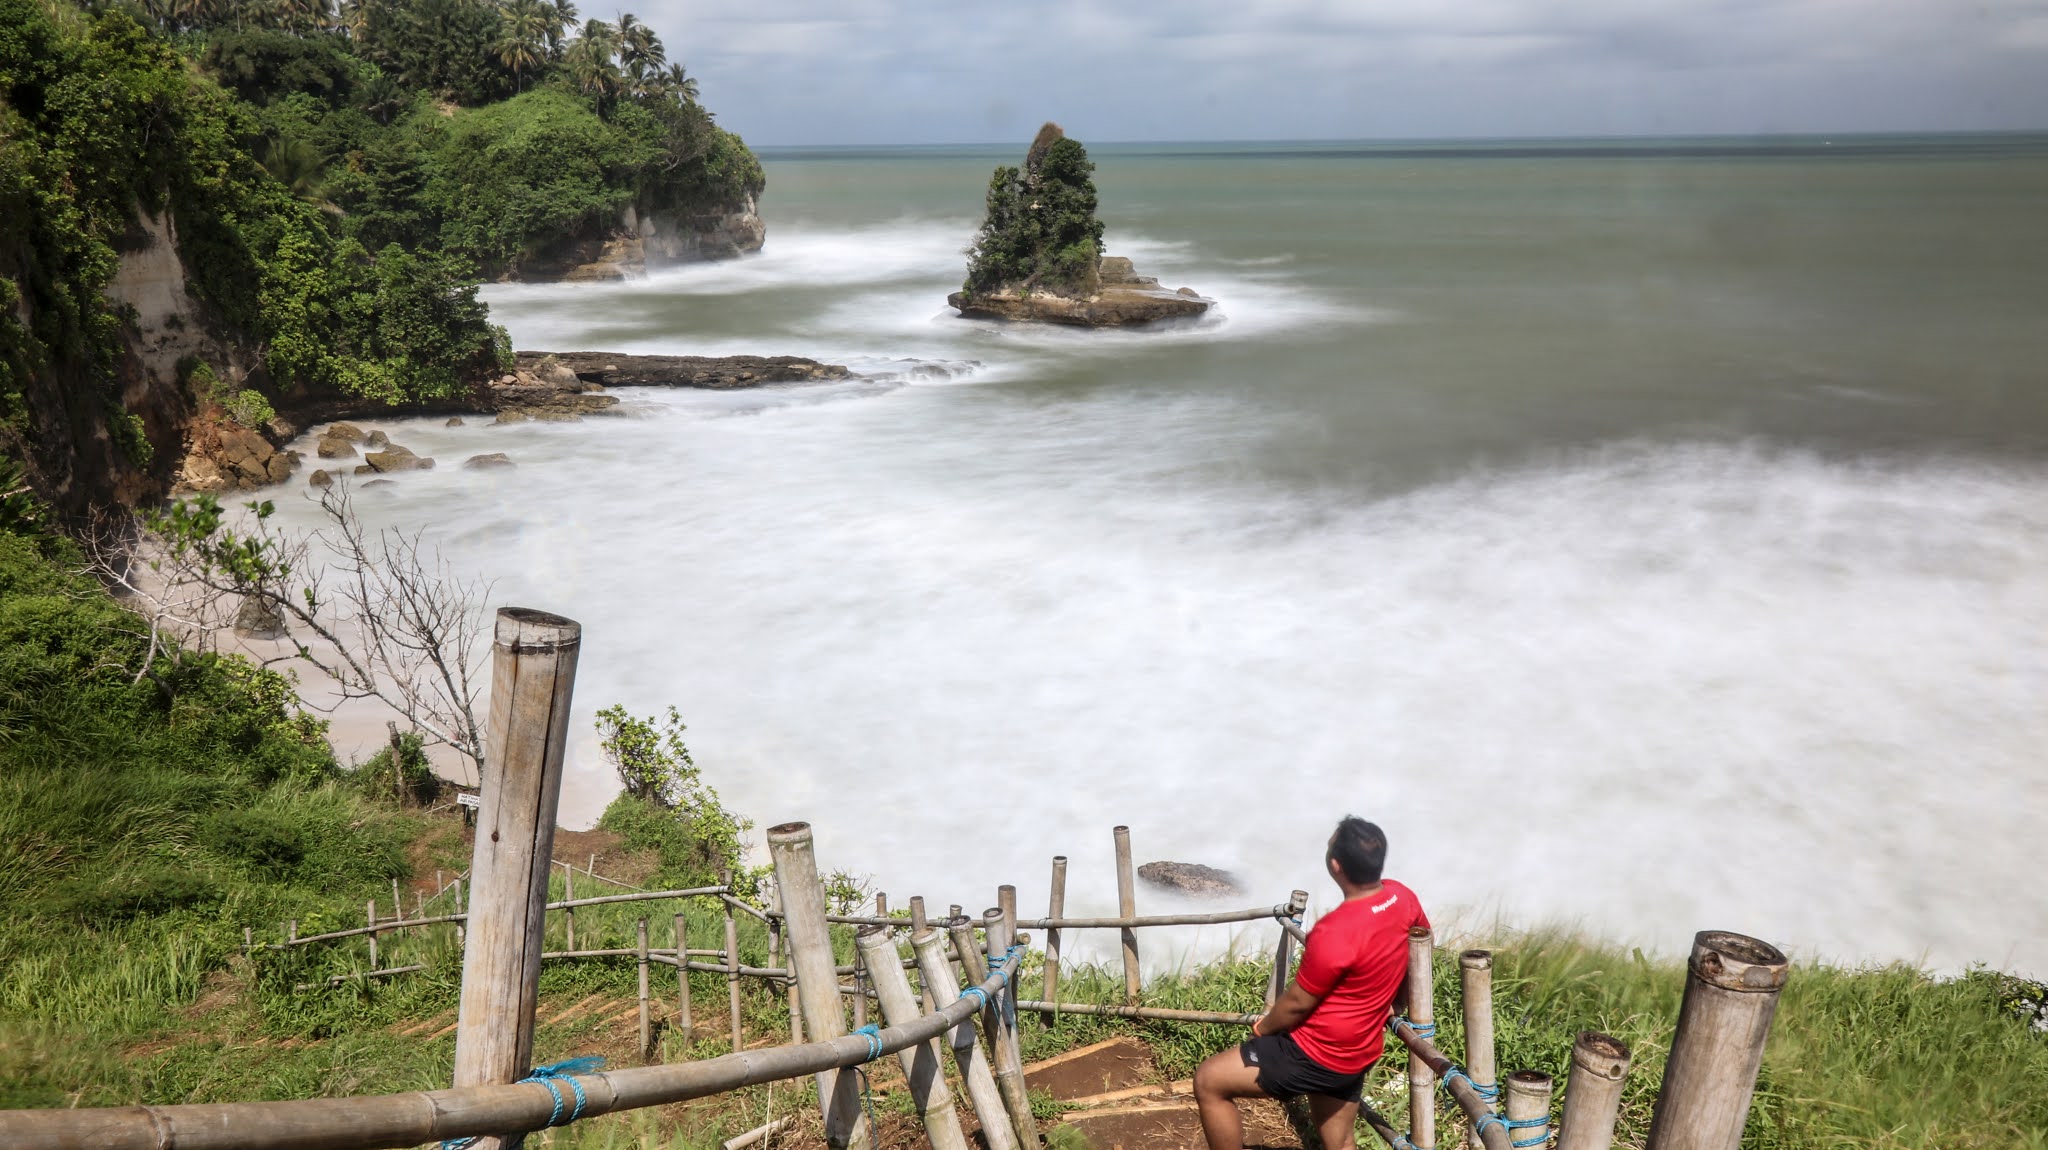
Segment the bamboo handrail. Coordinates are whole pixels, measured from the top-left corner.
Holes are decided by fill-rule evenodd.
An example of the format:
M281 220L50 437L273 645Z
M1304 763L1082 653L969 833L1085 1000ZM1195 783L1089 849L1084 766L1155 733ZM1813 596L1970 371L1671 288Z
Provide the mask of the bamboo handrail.
M1269 907L1199 914L1074 918L1021 918L1013 925L1020 929L1129 929L1172 926L1214 925L1288 918L1290 909L1286 904ZM863 926L886 926L906 930L914 926L909 918L827 914L826 921L836 924ZM986 927L987 916L969 916L967 921L973 925ZM765 920L782 917L778 911L754 912Z
M1016 1003L1018 1010L1107 1016L1149 1020L1250 1026L1262 1016L1257 1013L1241 1014L1138 1006L1021 1000Z
M541 1130L561 1109L554 1092L537 1082L373 1096L269 1102L0 1111L0 1137L13 1150L378 1150L465 1137ZM581 1118L666 1104L866 1063L944 1034L980 1009L975 997L962 996L935 1013L880 1030L873 1043L866 1035L847 1035L821 1042L740 1051L710 1059L573 1076L582 1098ZM996 996L1016 970L1015 959L980 983L981 996Z
M285 949L310 943L453 922L465 922L469 916L466 911L445 915L405 920L390 920L359 928L352 928L288 940L284 942L263 944L266 949ZM600 904L723 895L730 889L724 885L649 892L641 892L550 902L545 905L546 911Z

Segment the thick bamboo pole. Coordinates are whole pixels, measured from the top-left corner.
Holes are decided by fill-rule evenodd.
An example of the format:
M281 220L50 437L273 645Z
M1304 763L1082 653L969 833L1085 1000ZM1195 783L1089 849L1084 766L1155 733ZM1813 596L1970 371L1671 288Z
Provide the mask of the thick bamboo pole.
M1789 971L1788 959L1776 948L1755 938L1727 932L1705 931L1696 935L1679 1019L1652 1121L1648 1150L1734 1150L1739 1146L1775 1008Z
M968 1016L950 1031L949 1038L956 1068L978 1119L989 1150L1018 1150L1015 1134L991 1070L989 1061L978 1039L973 1015ZM945 935L930 929L913 935L912 943L924 983L939 1002L951 1002L959 997L959 984L945 950Z
M1596 1032L1581 1032L1574 1045L1556 1150L1610 1150L1622 1097L1623 1083L1632 1057L1628 1046L1617 1038Z
M910 937L915 938L925 933L930 928L925 901L922 896L912 896L909 903L910 920L911 924ZM919 984L920 1002L925 1013L929 1013L937 1008L937 1002L928 983L920 975Z
M556 1091L529 1082L377 1096L274 1102L0 1111L0 1142L10 1150L376 1150L540 1128L563 1116ZM583 1118L676 1102L863 1064L876 1055L867 1037L847 1035L821 1042L746 1051L704 1060L574 1076L575 1088L562 1084L560 1092L578 1097ZM877 1035L885 1055L942 1034L974 1015L976 1000L967 996L907 1026L886 1028ZM992 976L978 986L984 996L1000 991L1004 978Z
M648 951L648 925L646 917L637 919L639 1038L640 1055L643 1061L651 1059L653 1050Z
M1522 1147L1542 1147L1548 1142L1550 1131L1549 1117L1554 1086L1551 1076L1539 1072L1523 1070L1509 1073L1503 1085L1505 1115L1511 1126L1512 1145Z
M730 1033L735 1053L744 1048L743 1027L741 1008L740 963L736 922L730 902L723 902ZM721 884L730 889L732 876L729 869L721 871Z
M898 1052L898 1058L916 1108L925 1127L933 1150L968 1150L968 1144L945 1079L939 1041L936 1037ZM906 1025L922 1015L920 1003L899 960L892 930L882 927L863 928L856 936L857 949L867 957L882 1017L892 1026Z
M678 911L673 918L673 935L676 951L678 987L677 1026L683 1043L686 1048L692 1040L694 1027L690 989L687 940L687 915Z
M1298 918L1307 906L1308 895L1306 891L1296 890L1291 892L1286 909L1289 913L1282 917L1282 926L1274 954L1274 959L1265 999L1265 1006L1270 1010L1289 982L1292 957L1293 937L1285 928L1286 921Z
M1031 1111L1016 1027L1016 1006L1012 979L1005 983L992 1002L994 1022L991 1038L996 1081L1021 1147L1025 1150L1035 1150L1040 1144L1036 1120ZM998 907L988 910L985 936L988 948L988 965L992 968L1002 965L1014 935L1009 920Z
M1134 869L1128 827L1120 825L1113 828L1118 895L1119 917L1127 921L1136 918ZM1141 988L1140 964L1135 929L1125 925L1120 932L1126 1005L1135 1005L1138 1001Z
M1471 949L1460 953L1460 973L1466 1045L1466 1073L1471 1082L1486 1091L1497 1089L1495 1026L1492 996L1492 953L1483 949ZM1474 1147L1481 1145L1480 1135L1468 1123L1468 1144Z
M1409 931L1409 959L1407 979L1407 1016L1414 1026L1426 1035L1433 1030L1433 937L1429 929L1417 927ZM1433 1150L1436 1144L1435 1073L1426 1060L1412 1057L1409 1061L1409 1138L1415 1150Z
M531 609L505 608L497 612L488 742L492 767L477 816L471 873L470 940L465 949L453 1073L455 1087L512 1083L530 1069L548 879L581 628L575 621ZM477 1150L499 1150L520 1144L518 1136L480 1141Z
M1043 999L1057 1005L1060 973L1061 933L1058 928L1048 926L1046 936L1043 981ZM1052 859L1052 871L1047 916L1048 920L1058 920L1064 913L1064 905L1067 865L1067 856L1061 855ZM1057 1010L1045 1012L1045 1022L1049 1025L1057 1022Z
M847 1033L828 924L824 915L825 898L817 867L810 824L793 821L770 828L766 836L782 900L789 947L805 1032L814 1043L836 1039ZM857 1076L828 1069L818 1073L817 1084L826 1140L832 1150L867 1150L871 1136L861 1110Z
M1482 1097L1473 1085L1462 1076L1453 1076L1449 1073L1456 1066L1427 1039L1419 1036L1412 1025L1405 1021L1397 1021L1394 1030L1395 1035L1409 1050L1411 1059L1418 1059L1426 1063L1435 1074L1445 1079L1445 1086L1471 1123L1483 1125L1482 1141L1487 1150L1512 1150L1507 1130L1499 1124L1481 1122L1495 1110L1490 1101Z

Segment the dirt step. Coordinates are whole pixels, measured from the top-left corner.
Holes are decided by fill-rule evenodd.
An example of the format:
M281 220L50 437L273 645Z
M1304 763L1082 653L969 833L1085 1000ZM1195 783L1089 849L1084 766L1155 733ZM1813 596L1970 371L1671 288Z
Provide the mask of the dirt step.
M1025 1078L1033 1090L1045 1090L1061 1101L1072 1102L1151 1085L1164 1086L1150 1050L1142 1043L1127 1037L1118 1037L1073 1050L1025 1067Z
M1198 1115L1191 1097L1169 1100L1147 1101L1095 1110L1064 1113L1061 1124L1079 1131L1094 1150L1189 1150L1205 1145ZM1300 1150L1301 1144L1280 1105L1272 1100L1258 1100L1239 1104L1244 1117L1246 1147L1270 1150Z

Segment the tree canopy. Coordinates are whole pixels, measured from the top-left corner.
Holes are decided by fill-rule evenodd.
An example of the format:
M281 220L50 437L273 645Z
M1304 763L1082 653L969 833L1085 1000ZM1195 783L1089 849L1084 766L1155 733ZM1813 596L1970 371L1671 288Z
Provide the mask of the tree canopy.
M985 219L970 250L965 290L973 294L1004 290L1042 290L1081 298L1097 292L1103 223L1096 217L1097 193L1091 176L1095 167L1082 143L1066 136L1056 124L1047 123L1032 144L1023 167L1000 166L994 171L987 191Z

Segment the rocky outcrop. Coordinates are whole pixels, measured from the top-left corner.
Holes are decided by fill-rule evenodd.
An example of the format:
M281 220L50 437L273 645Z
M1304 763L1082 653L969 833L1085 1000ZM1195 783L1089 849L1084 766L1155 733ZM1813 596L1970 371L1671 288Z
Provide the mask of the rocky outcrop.
M296 454L279 449L264 433L223 420L202 420L192 424L176 486L178 490L205 493L252 489L284 481L298 465Z
M576 282L617 280L642 276L651 270L688 263L730 259L762 249L766 229L753 196L747 196L743 201L685 213L658 212L641 213L629 204L613 227L571 239L506 271L503 278L534 282L556 280Z
M521 369L537 375L542 369L556 373L549 377L560 387L571 386L562 373L577 383L601 387L624 386L658 386L730 389L796 382L822 382L848 379L852 373L845 367L792 356L743 356L721 357L620 355L598 352L522 352L517 355Z
M473 470L517 467L515 463L505 452L474 455L465 460L462 467Z
M1105 257L1099 262L1099 290L1082 298L1047 291L1013 287L985 293L954 292L946 301L964 317L1100 327L1141 325L1164 320L1200 316L1214 304L1191 288L1165 289L1155 278L1138 275L1128 257Z
M1190 895L1206 897L1244 894L1244 887L1232 873L1199 864L1164 861L1154 861L1139 866L1136 873L1139 878L1153 885Z

